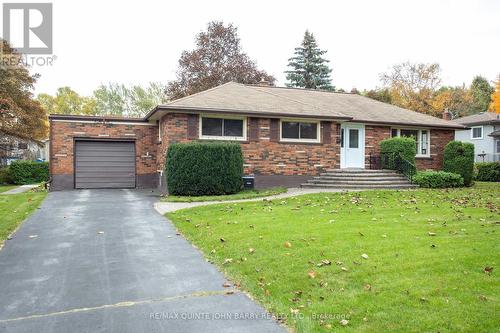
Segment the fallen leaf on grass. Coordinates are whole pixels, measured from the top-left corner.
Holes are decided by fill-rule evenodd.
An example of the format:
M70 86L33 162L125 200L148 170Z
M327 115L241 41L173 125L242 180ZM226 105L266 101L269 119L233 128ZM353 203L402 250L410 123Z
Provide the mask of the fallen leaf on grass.
M287 241L287 242L284 243L284 246L287 248L291 248L292 246L292 244L291 243Z
M256 251L255 250L254 248L249 248L249 253L252 254Z
M225 242L225 239L221 237L220 240L221 242Z
M349 270L345 267L341 267L341 270L343 271L347 271Z
M344 326L348 325L349 321L345 319L344 319L340 321L340 323L343 327Z
M308 275L309 277L314 279L316 277L317 273L315 271L312 271L308 272Z
M487 274L491 274L493 270L493 267L487 266L484 268L484 272Z
M372 287L370 284L366 284L364 287L365 290L370 291Z
M428 232L428 235L431 236L436 236L436 233L432 232Z
M223 265L225 265L230 263L234 260L231 258L226 258L223 263Z
M364 259L368 259L369 258L367 254L363 254L360 256Z

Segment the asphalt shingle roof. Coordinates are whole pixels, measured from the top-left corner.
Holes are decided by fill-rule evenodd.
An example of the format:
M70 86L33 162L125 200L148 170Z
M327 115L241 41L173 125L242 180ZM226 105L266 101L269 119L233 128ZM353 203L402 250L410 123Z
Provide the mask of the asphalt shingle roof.
M477 114L476 114L469 116L459 118L452 120L454 122L458 124L467 125L477 124L496 123L500 123L500 114L497 114L493 112L485 112Z
M172 110L215 111L233 113L258 114L269 116L280 116L337 119L353 121L386 124L395 124L451 128L461 128L459 124L377 101L357 94L330 92L314 90L247 85L230 82L214 88L176 100L158 107L145 118L151 117L158 110Z

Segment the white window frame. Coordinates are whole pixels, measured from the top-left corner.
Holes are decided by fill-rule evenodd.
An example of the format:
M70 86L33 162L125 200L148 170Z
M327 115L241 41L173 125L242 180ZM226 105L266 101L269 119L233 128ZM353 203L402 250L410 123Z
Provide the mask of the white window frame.
M395 127L391 128L391 136L392 134L392 130L397 130L397 137L401 137L401 130L413 130L418 131L419 141L418 151L415 158L430 157L431 136L431 132L430 129L415 128L409 127L403 127L393 128ZM427 149L427 154L422 154L420 153L422 149L422 132L427 132L427 144L426 151Z
M241 116L222 115L208 114L201 114L199 121L199 138L205 140L213 140L236 141L247 141L247 117ZM243 120L243 137L233 136L228 136L220 135L222 136L202 135L202 128L203 118L211 118L228 119ZM224 133L224 121L223 123L222 133Z
M471 140L479 140L483 139L483 136L484 130L483 126L475 126L471 127ZM475 129L476 129L479 128L481 129L481 136L479 137L475 137L473 136L474 130Z
M280 120L279 128L280 132L280 142L287 142L294 143L292 142L303 143L320 143L321 141L320 133L320 128L321 122L316 120L304 119L284 118ZM317 132L317 138L315 139L303 139L297 138L299 139L291 138L283 138L282 133L283 135L282 130L283 122L309 123L316 124ZM299 126L299 137L300 135L300 124Z

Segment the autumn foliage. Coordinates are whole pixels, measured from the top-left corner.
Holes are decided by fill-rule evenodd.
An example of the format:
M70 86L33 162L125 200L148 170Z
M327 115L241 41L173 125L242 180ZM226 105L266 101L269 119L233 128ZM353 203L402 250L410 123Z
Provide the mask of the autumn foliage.
M500 75L499 75L495 85L495 90L492 95L491 98L491 103L489 107L489 111L494 112L498 114L500 114Z
M34 100L32 91L38 76L30 74L28 68L20 62L16 65L4 65L0 66L0 133L15 136L26 139L40 140L47 137L48 129L48 122L46 113L38 101ZM21 57L5 40L1 39L2 47L2 56Z
M209 23L207 30L199 33L196 37L196 48L191 51L184 51L180 57L176 80L169 82L166 91L169 99L175 99L206 90L231 81L248 84L256 84L263 80L273 84L276 78L257 68L257 65L242 50L237 32L237 28L230 24L226 26L221 22L215 21Z

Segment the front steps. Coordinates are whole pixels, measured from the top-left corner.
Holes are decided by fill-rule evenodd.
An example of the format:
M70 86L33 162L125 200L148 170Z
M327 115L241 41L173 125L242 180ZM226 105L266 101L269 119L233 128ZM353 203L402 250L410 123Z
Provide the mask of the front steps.
M301 185L302 188L314 188L337 189L405 189L418 187L417 185L411 184L405 176L392 170L376 170L354 169L330 169L325 172Z

